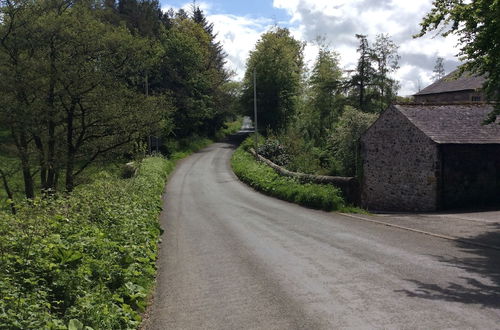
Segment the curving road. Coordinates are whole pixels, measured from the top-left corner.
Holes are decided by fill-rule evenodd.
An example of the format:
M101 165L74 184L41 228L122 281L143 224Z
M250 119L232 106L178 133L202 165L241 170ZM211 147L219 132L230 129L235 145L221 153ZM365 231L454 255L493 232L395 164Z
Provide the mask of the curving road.
M164 233L158 262L159 274L154 301L145 325L146 329L344 329L500 329L500 251L461 246L453 242L399 229L356 220L338 214L311 210L261 195L239 182L230 169L229 160L234 146L230 143L217 143L185 159L178 167L167 185L164 213L161 218Z

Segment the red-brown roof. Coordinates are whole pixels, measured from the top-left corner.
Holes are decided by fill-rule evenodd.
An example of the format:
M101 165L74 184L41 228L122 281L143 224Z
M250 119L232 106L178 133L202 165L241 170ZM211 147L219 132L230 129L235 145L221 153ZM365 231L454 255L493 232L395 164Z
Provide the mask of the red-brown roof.
M443 78L437 81L423 89L414 95L424 95L441 93L461 91L468 90L476 90L481 89L484 83L485 79L483 76L477 76L470 73L466 72L458 76L458 71L457 69Z
M495 123L487 125L482 125L487 116L495 107L491 104L472 104L417 105L413 104L392 105L419 129L437 143L442 144L500 144L500 129L499 120Z

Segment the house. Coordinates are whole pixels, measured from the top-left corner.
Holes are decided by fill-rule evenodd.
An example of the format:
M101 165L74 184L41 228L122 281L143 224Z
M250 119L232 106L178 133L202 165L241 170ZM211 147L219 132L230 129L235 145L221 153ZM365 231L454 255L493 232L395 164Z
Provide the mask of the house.
M438 103L469 102L483 102L487 99L482 89L485 79L483 76L477 76L467 72L460 74L457 69L450 74L428 86L413 96L416 103Z
M493 109L494 105L485 103L469 103L465 104L415 104L391 105L364 134L361 139L361 153L363 164L361 183L362 194L361 198L363 206L370 210L419 211L430 211L468 207L481 207L491 205L500 205L500 126L498 122L488 125L481 125L484 120Z

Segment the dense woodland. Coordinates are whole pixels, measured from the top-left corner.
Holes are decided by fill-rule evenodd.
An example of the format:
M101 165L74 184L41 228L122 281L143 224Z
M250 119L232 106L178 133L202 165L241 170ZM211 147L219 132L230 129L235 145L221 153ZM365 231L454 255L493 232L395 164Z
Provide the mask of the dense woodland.
M229 117L234 96L225 62L225 55L220 44L215 41L215 32L201 10L195 4L189 13L183 10L162 12L158 1L81 1L59 0L13 1L7 0L1 2L0 48L0 122L2 155L13 155L16 159L14 169L9 159L0 159L0 168L5 190L10 191L8 184L13 170L22 172L25 197L32 198L40 192L72 191L85 170L98 160L131 157L146 150L149 136L160 137L163 142L162 153L171 154L182 141L200 137L214 137Z

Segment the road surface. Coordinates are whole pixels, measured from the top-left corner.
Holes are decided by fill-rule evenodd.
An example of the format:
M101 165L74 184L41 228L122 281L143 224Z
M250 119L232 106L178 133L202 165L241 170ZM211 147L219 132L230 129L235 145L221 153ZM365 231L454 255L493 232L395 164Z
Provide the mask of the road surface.
M229 161L234 146L229 143L217 143L184 160L172 176L167 187L161 225L165 231L159 257L159 274L154 301L145 325L146 329L444 329L500 329L500 251L485 249L372 223L360 221L334 213L311 210L261 195L237 180L230 168Z

